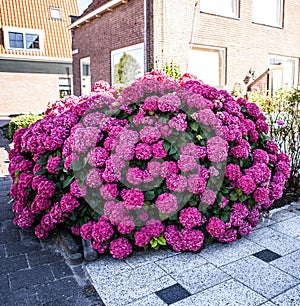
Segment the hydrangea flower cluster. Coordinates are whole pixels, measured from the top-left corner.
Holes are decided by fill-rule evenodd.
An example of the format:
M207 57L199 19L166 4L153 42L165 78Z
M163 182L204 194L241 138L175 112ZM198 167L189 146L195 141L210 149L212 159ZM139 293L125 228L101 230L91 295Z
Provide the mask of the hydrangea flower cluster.
M286 179L290 176L289 156L278 151L278 146L267 136L268 130L266 119L257 106L240 98L236 100L226 91L212 88L187 73L177 81L160 71L154 70L140 78L130 86L122 90L120 86L111 86L104 81L96 82L90 95L79 97L71 96L56 102L46 110L46 116L26 129L19 129L14 135L14 149L9 152L10 161L9 170L13 182L10 193L14 201L12 209L16 215L14 223L23 228L34 227L37 238L45 238L60 225L70 229L72 233L92 242L92 247L100 254L108 252L115 258L121 259L130 255L134 249L169 246L175 251L189 251L198 252L208 242L214 240L224 243L229 243L244 235L248 235L257 224L261 210L269 208L273 202L282 196Z

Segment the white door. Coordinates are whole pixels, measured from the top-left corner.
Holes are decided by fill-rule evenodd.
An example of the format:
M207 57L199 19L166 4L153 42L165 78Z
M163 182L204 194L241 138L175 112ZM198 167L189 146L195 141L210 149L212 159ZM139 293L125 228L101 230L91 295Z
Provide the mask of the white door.
M86 95L90 93L91 91L91 83L90 64L90 57L88 57L80 59L81 75L81 95Z

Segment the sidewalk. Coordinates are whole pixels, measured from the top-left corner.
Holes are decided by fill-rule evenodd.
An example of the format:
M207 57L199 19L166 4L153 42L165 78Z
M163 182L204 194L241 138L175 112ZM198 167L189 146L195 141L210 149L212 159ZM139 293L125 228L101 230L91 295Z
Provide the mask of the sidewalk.
M67 305L72 306L82 306L103 305L97 294L93 289L89 280L84 264L75 266L70 266L63 256L63 252L57 244L54 238L48 239L41 241L36 238L31 230L20 230L12 223L13 215L11 208L11 204L8 204L9 198L6 196L9 192L11 181L7 171L8 167L7 153L4 148L4 143L0 136L0 244L0 306L9 306L14 305L19 306L26 305L35 306L44 305L63 306Z
M254 231L248 237L227 245L217 244L211 245L198 254L184 253L179 254L170 251L148 252L142 252L122 261L117 261L107 256L103 257L96 262L87 264L87 268L95 287L106 306L119 306L123 305L140 306L160 306L164 305L181 306L248 306L255 306L259 305L268 306L276 305L281 306L300 306L300 202L283 208L271 211L267 218L263 219Z

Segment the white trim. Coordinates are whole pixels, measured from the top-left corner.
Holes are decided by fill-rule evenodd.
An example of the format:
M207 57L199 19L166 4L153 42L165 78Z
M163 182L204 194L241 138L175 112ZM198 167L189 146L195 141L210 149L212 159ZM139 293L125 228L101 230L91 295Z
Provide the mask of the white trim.
M5 50L21 51L25 51L35 53L40 53L44 52L44 30L38 29L25 28L15 27L4 26L3 29L4 40L4 44ZM9 38L9 32L14 32L21 33L23 34L23 38L24 48L16 48L10 47ZM26 46L26 37L24 40L24 38L26 34L35 34L39 35L39 49L27 49Z
M54 7L50 6L49 11L50 9L50 15L51 19L56 20L62 20L62 16L61 11L59 7ZM54 10L55 11L59 13L59 17L53 17L52 14L53 12L54 14Z
M67 62L72 63L72 58L62 58L50 57L42 56L24 55L6 54L0 54L0 59L4 59L19 60L23 60L40 61L59 62ZM23 53L23 48L22 51Z
M113 58L115 54L123 53L126 52L139 49L142 49L143 54L144 55L144 43L140 43L138 44L132 45L122 48L111 51L111 84L113 85L115 84L114 75L114 63ZM141 68L142 70L141 74L144 74L144 62ZM143 55L143 62L145 59Z
M85 64L90 66L90 57L85 57L80 59L80 94L82 95L90 93L91 91L92 84L91 83L91 66L89 69L90 75L88 76L84 76L83 73L83 65ZM83 79L84 77L88 77L90 82L88 90L90 92L84 92L86 89L82 86L85 85L85 86L87 85L83 83Z
M124 3L128 3L128 0L113 0L103 5L102 6L83 17L80 18L70 25L67 29L71 30L72 29L76 27L79 27L82 23L89 22L89 18L90 19L94 17L100 17L96 15L99 15L104 13L107 11L111 11L112 9L113 8L119 5Z

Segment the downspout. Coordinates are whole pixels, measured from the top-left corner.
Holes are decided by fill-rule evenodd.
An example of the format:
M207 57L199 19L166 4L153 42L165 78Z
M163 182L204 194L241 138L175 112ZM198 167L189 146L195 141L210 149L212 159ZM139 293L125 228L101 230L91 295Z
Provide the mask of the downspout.
M149 28L148 30L149 22L148 9L149 5L148 0L144 0L144 72L148 72L149 68L148 54L149 48Z

